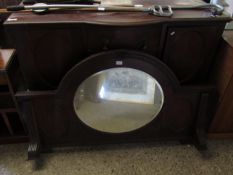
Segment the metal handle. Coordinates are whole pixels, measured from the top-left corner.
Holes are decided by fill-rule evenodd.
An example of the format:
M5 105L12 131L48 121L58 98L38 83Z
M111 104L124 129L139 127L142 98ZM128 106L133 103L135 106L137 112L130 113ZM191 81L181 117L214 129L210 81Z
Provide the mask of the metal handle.
M152 14L158 16L165 17L169 17L173 15L173 11L171 6L169 6L163 7L159 5L155 5L153 9L152 10Z

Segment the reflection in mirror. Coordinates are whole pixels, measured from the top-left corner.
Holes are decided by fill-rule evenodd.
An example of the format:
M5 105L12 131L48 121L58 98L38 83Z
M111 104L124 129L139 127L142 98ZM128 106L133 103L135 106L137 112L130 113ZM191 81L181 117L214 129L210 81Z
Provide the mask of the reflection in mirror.
M151 122L158 114L163 106L164 96L161 86L153 77L146 73L132 68L111 68L94 74L85 80L78 88L75 94L74 101L74 106L75 112L79 119L91 128L101 131L111 133L121 133L135 130Z

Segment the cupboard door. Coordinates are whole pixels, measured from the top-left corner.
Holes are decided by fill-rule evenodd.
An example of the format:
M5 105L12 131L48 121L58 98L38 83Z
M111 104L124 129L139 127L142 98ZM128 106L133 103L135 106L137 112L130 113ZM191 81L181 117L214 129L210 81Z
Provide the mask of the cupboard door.
M202 81L206 79L208 75L209 67L211 66L213 59L220 37L220 32L222 32L222 27L215 27L210 26L206 27L171 27L168 29L167 36L163 58L165 62L172 70L177 76L181 83L188 83L194 80Z

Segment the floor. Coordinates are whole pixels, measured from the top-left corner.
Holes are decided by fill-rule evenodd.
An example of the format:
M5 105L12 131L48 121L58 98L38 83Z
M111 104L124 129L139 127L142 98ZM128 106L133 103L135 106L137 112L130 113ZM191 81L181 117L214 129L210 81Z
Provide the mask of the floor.
M233 175L233 141L208 141L209 151L203 155L192 146L188 145L180 145L179 143L173 142L146 144L117 145L79 148L73 148L60 150L56 150L54 153L44 154L41 157L38 161L27 161L27 156L26 154L27 144L12 145L0 145L0 175L71 175L132 175L183 175L219 175L217 174L229 175Z

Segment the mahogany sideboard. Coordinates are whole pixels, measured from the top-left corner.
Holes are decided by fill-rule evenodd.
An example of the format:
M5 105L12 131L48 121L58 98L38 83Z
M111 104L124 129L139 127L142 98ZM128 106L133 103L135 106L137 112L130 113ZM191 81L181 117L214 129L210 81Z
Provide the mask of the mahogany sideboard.
M206 133L212 119L218 101L217 86L210 79L218 48L225 25L231 18L225 15L215 16L208 10L181 10L175 11L173 17L158 17L144 13L126 12L90 12L73 10L67 11L62 10L40 15L26 12L14 13L3 23L10 43L16 50L18 57L12 61L9 67L8 74L12 89L24 121L25 121L29 131L30 143L28 151L30 158L35 158L42 152L56 147L78 145L103 144L129 142L144 142L162 140L192 141L200 149L206 149ZM148 1L132 0L132 4L142 4L149 6L154 4L169 5L192 5L205 4L200 0L152 0ZM110 1L105 0L104 4Z

